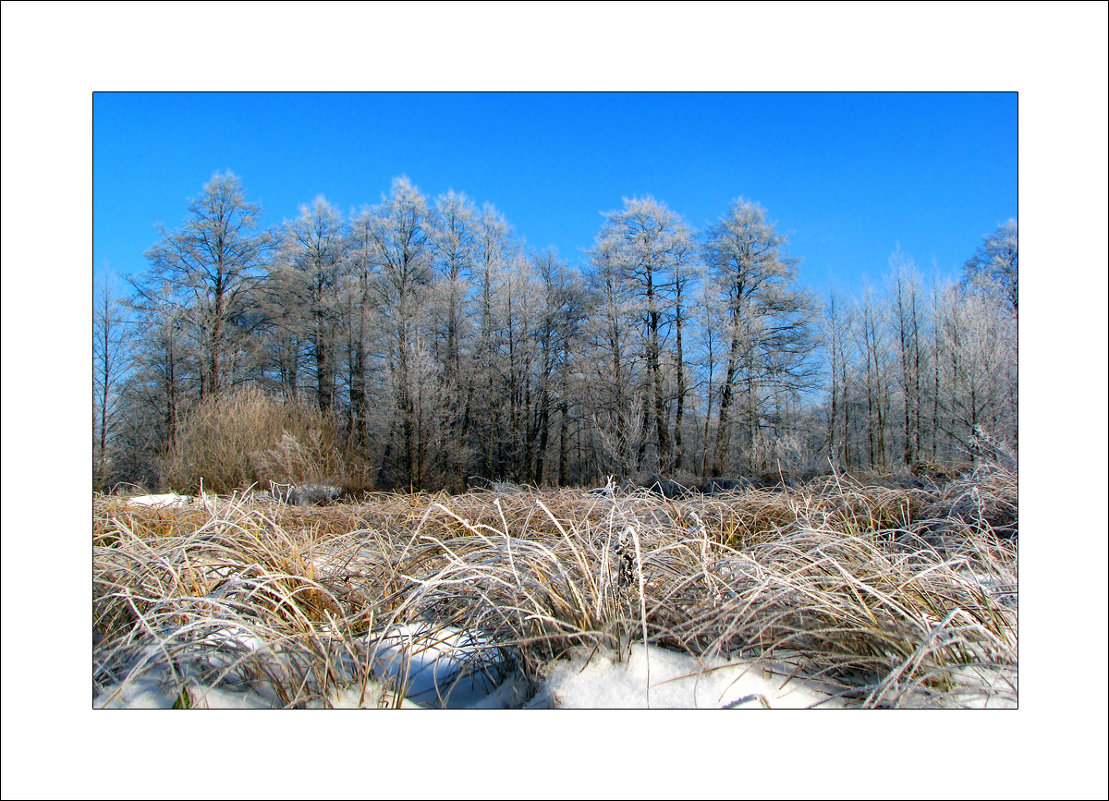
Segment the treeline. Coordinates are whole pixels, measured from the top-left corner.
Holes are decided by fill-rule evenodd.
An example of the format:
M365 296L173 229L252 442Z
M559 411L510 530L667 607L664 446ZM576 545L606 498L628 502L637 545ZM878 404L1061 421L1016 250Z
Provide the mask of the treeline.
M167 458L196 405L248 385L277 398L316 405L342 441L345 458L363 488L462 488L472 476L540 485L576 485L645 473L688 479L810 467L898 469L922 459L938 462L965 460L976 429L1016 446L1016 222L1007 223L983 241L959 284L926 283L905 258L896 263L885 293L819 300L799 285L784 239L759 205L739 199L709 228L697 232L661 201L634 198L607 215L581 270L548 251L528 252L501 213L453 191L430 200L405 178L396 179L381 203L346 217L321 196L276 230L264 230L237 177L218 173L191 204L182 228L165 231L128 289L99 286L94 307L94 485L102 490L124 481L154 486L165 483Z

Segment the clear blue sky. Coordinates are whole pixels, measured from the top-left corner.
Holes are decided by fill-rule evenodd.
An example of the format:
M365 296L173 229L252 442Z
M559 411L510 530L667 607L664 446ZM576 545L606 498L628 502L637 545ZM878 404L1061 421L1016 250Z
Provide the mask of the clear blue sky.
M1017 93L361 93L96 93L94 97L94 269L126 274L145 268L144 252L157 241L156 222L176 229L186 217L188 201L216 171L230 169L242 179L248 199L263 204L266 225L297 216L299 207L321 193L344 212L379 201L395 176L406 175L430 198L453 187L479 203L492 202L534 249L553 245L571 264L581 264L606 211L621 207L623 197L652 194L697 227L712 223L738 195L761 203L790 239L789 254L801 259L800 280L822 294L830 287L852 294L866 281L880 283L896 246L928 272L956 275L986 233L1017 213Z

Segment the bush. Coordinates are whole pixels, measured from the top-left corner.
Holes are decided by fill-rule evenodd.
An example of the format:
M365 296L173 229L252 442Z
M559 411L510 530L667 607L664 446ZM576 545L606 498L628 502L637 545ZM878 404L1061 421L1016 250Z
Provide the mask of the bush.
M316 406L305 400L286 401L249 386L225 391L204 400L190 411L179 427L177 439L164 460L163 477L166 484L180 492L196 493L202 486L205 491L225 493L255 484L266 489L271 481L286 484L318 483L339 484L345 470L333 421Z

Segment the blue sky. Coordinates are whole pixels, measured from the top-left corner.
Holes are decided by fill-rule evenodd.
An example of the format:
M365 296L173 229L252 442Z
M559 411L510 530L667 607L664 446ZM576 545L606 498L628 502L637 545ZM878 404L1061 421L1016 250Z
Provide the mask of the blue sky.
M230 169L242 179L248 199L262 204L266 225L296 216L300 206L321 193L344 212L379 201L395 176L406 175L429 197L452 188L498 208L532 249L554 246L570 264L581 264L606 211L621 207L623 197L654 195L698 228L715 221L738 196L761 203L790 239L789 254L800 259L799 280L817 291L857 292L864 282L880 283L897 246L925 271L955 276L985 235L1017 213L1017 93L106 93L93 96L94 268L126 274L145 268L144 252L158 240L156 222L176 229L186 217L188 203L215 171Z

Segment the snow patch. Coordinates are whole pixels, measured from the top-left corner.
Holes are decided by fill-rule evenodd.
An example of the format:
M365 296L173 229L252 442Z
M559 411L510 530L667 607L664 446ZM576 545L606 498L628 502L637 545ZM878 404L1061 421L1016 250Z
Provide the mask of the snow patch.
M618 708L774 708L843 707L841 700L832 697L831 692L785 673L771 672L770 668L751 661L724 658L704 659L654 646L631 645L629 657L623 662L612 649L598 649L591 657L588 649L579 649L570 659L557 662L548 672L543 693L551 706L563 708L613 709Z
M165 494L154 494L130 497L126 501L127 505L134 506L145 506L159 508L175 508L184 506L190 504L193 499L189 496L184 496L173 493L167 493Z
M267 709L280 708L281 704L275 695L262 693L255 689L244 690L210 686L193 681L188 682L183 693L175 690L173 682L169 680L168 671L152 670L139 677L131 677L99 694L93 701L94 709L170 709L176 706L180 708L219 709Z
M170 508L195 507L202 508L211 512L234 501L223 498L213 494L205 494L198 496L181 495L176 493L164 493L133 496L125 499L125 504L131 506L142 506L154 508Z

